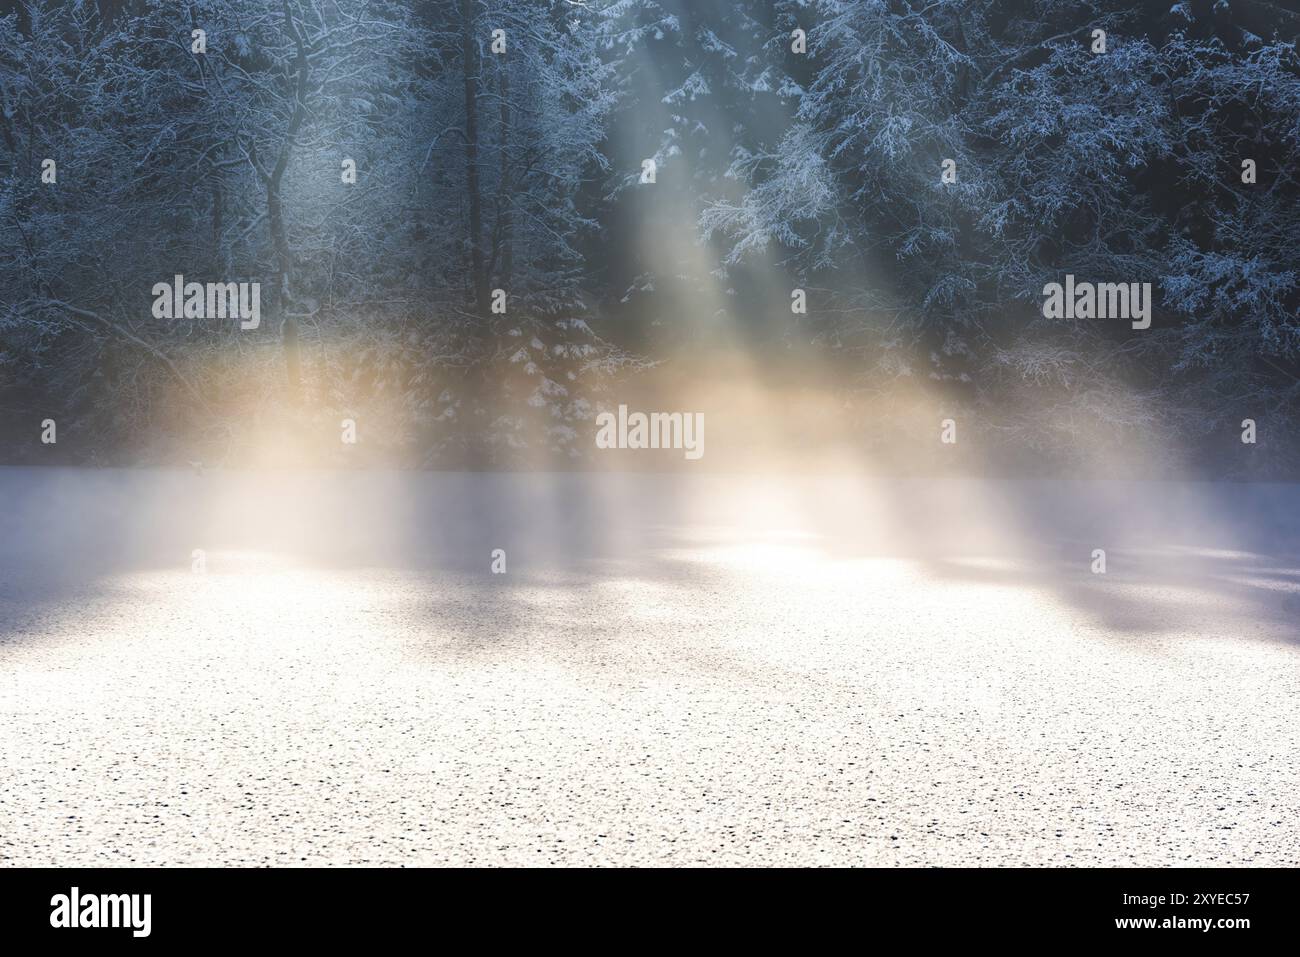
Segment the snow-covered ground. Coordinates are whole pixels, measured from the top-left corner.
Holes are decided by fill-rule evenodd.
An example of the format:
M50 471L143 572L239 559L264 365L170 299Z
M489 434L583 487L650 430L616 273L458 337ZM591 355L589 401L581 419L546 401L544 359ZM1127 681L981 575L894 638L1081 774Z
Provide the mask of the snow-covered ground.
M0 862L7 864L1122 864L1300 864L1300 508L1296 487L652 476L248 474L0 469ZM1106 549L1106 573L1092 573L1093 549ZM494 548L506 551L506 573L491 573Z

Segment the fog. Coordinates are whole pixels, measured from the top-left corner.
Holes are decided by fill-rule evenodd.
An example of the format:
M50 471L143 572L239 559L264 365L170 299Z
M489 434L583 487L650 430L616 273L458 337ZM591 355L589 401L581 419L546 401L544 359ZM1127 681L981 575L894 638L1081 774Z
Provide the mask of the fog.
M0 761L7 773L0 811L0 859L12 864L781 864L1297 864L1300 851L1280 824L1296 814L1296 776L1300 580L1294 487L1254 485L871 479L858 475L469 474L4 469L0 583Z

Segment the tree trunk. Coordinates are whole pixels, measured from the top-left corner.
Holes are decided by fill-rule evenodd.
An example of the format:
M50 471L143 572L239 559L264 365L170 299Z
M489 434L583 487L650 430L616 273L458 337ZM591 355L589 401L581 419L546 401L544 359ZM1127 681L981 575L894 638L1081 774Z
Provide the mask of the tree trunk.
M292 399L299 397L301 384L297 321L288 311L291 304L289 290L290 253L283 218L282 204L279 192L279 179L272 183L268 183L267 192L268 217L276 259L275 302L282 318L281 325L282 346L285 358L287 379Z
M465 125L466 172L469 209L468 237L469 243L471 278L477 314L486 321L489 314L488 287L482 238L482 208L479 175L478 89L479 81L479 62L477 54L477 18L474 7L474 0L460 0L462 23L462 45L466 120Z
M219 179L214 179L212 185L212 264L217 268L221 281L229 281L227 263L222 241L223 225L223 212L224 198L222 185Z
M268 220L276 258L276 299L281 318L281 333L290 398L296 402L301 392L300 360L297 321L288 311L290 306L290 274L292 262L283 216L281 185L295 139L305 119L308 63L302 37L293 19L288 0L283 0L282 6L286 31L294 40L296 52L294 66L296 75L294 108L274 168L265 178Z
M511 117L510 108L510 87L508 65L503 58L499 75L500 115L500 179L498 207L498 241L500 245L500 288L508 290L513 268L511 197L511 185L508 146L509 142Z

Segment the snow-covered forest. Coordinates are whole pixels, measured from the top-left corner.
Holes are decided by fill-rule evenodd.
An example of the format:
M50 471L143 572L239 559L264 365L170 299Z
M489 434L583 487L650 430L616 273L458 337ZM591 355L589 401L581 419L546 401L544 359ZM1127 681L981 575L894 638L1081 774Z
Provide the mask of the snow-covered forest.
M582 465L592 457L594 416L639 389L667 409L687 407L695 384L725 385L741 354L752 381L820 391L841 433L884 458L950 414L992 459L1012 469L1086 469L1109 447L1139 450L1127 465L1208 469L1232 476L1296 475L1300 388L1300 15L1270 0L31 0L0 5L0 452L6 463L380 463L425 467ZM1070 275L1095 283L1151 283L1150 328L1111 318L1046 319L1043 288ZM260 283L259 324L157 308L156 284ZM361 443L339 443L342 420L355 421Z

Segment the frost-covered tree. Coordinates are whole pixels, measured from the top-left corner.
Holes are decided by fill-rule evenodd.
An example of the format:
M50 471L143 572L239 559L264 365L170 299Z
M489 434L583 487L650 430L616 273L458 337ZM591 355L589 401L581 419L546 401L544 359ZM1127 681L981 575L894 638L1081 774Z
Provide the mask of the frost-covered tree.
M890 399L897 408L969 408L1009 447L1087 455L1084 435L1193 438L1208 448L1244 417L1268 421L1257 463L1294 421L1300 396L1295 255L1300 18L1268 0L705 0L95 0L31 0L0 15L0 384L5 408L70 415L87 445L133 457L251 455L259 431L329 461L356 460L335 438L339 418L363 416L366 453L433 465L579 455L593 413L624 375L644 368L636 349L704 376L717 346L768 356L815 348L819 381ZM1044 318L1042 287L1068 273L1096 281L1151 282L1157 293L1152 329ZM179 273L194 281L258 281L264 290L262 328L151 313L151 288ZM805 291L807 314L790 309L793 287Z
M50 393L49 406L72 396L99 434L238 433L251 418L279 417L281 434L328 433L328 422L358 407L370 409L369 442L418 459L452 443L528 442L519 410L543 418L538 446L567 450L583 412L577 384L619 358L585 322L590 283L579 245L597 230L583 203L605 192L604 122L612 101L610 60L597 55L598 31L574 31L566 4L299 0L59 2L39 0L0 20L0 95L3 99L4 212L14 254L3 257L5 360L13 376ZM151 287L179 273L192 281L254 280L263 286L263 326L255 337L204 319L153 317ZM39 180L45 156L57 162L57 183ZM518 384L499 367L526 370ZM522 341L530 359L513 363ZM492 309L499 288L506 312ZM505 49L492 52L497 29Z
M915 4L896 0L820 0L809 5L812 68L793 123L774 141L740 160L733 169L750 187L741 197L714 202L700 219L705 234L728 236L730 263L775 247L798 263L808 285L824 285L836 294L825 312L828 341L869 357L871 384L923 376L1000 420L1012 442L1040 442L1055 429L1058 447L1079 451L1078 422L1157 437L1237 416L1235 401L1260 389L1294 413L1295 284L1284 234L1295 231L1295 19L1267 4L1185 4L1146 10L1122 3L1049 0ZM1046 323L1039 310L1044 283L1069 273L1117 281L1151 281L1159 291L1159 318L1152 333L1134 337L1116 325ZM1251 188L1240 183L1240 159L1250 151L1265 156L1271 179ZM1210 384L1219 404L1209 416L1193 395ZM1258 373L1250 388L1238 378L1243 367ZM1272 363L1247 358L1260 345Z

